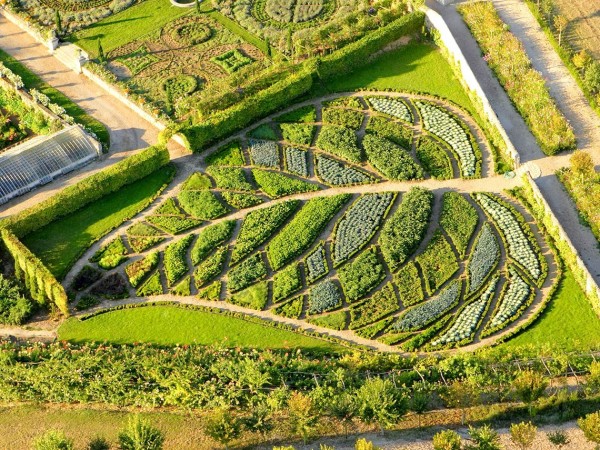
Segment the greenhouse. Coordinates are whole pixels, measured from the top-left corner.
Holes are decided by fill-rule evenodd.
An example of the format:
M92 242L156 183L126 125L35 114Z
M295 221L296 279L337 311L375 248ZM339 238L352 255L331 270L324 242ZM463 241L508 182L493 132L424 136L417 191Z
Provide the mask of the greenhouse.
M12 199L29 191L37 186L48 183L57 177L83 166L99 156L100 146L78 126L74 125L49 136L42 136L31 139L0 154L0 205Z

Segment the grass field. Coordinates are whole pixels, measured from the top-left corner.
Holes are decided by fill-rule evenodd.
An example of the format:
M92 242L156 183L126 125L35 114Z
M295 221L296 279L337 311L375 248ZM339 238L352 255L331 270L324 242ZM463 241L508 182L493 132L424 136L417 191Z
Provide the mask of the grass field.
M55 276L62 278L77 259L89 246L124 221L130 219L147 206L156 195L172 178L174 170L173 166L166 166L152 174L119 190L119 191L101 199L73 213L55 221L24 237L22 242L42 260Z
M362 88L387 89L431 94L443 97L465 108L473 115L477 115L471 102L440 50L435 45L420 43L410 43L408 45L387 53L363 68L358 70L351 74L329 82L322 86L314 93L351 91Z
M34 88L48 96L53 102L63 107L67 112L71 116L79 123L85 126L96 134L99 140L107 146L111 143L108 132L106 128L102 123L90 116L70 99L59 91L55 89L41 79L18 61L0 49L0 61L8 68L15 73L21 76L25 85L29 89Z
M539 347L544 346L554 346L566 351L583 351L596 348L600 342L600 321L570 271L566 271L558 290L545 311L533 326L504 345L505 347L514 348L519 346L532 345Z
M161 0L147 0L92 25L85 29L78 32L71 36L70 40L78 45L94 57L98 57L98 39L100 39L104 52L107 53L123 45L154 31L158 31L166 24L176 18L185 14L190 13L190 9L175 7L169 1Z
M91 341L118 343L149 342L163 345L186 344L219 345L227 347L247 347L263 349L283 348L287 349L306 348L324 350L341 350L339 346L320 339L314 338L290 331L274 328L232 317L202 311L180 308L173 306L152 306L121 310L99 315L84 321L73 318L67 320L59 329L59 339L76 342Z
M598 3L593 1L581 0L554 0L558 13L567 17L570 22L566 33L566 37L573 46L578 49L586 49L593 55L595 59L600 59L600 14L598 14Z

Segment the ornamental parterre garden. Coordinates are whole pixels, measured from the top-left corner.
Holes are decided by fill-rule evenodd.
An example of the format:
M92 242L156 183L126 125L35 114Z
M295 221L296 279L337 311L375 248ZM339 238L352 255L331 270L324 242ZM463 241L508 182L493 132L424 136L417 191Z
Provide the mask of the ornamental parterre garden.
M554 255L521 203L505 194L449 191L417 159L418 142L427 137L452 162L453 178L477 179L490 152L476 143L482 133L463 111L438 100L419 96L376 92L314 101L279 114L218 146L202 157L196 171L127 227L121 227L104 240L94 253L84 255L85 268L68 276L76 298L110 308L110 300L95 287L117 285L115 298L163 300L179 297L206 305L232 305L262 312L274 320L309 322L324 332L335 331L350 339L364 339L405 351L432 351L492 341L526 323L528 317L545 299L545 292L553 283L547 267L555 265ZM421 179L436 182L432 190L419 186Z

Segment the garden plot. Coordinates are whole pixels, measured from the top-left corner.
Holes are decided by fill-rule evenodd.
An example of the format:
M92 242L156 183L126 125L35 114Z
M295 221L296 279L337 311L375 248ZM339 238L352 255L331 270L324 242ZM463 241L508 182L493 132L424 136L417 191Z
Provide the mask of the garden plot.
M169 294L210 301L225 308L230 304L257 311L275 320L285 318L341 331L351 337L375 340L408 351L429 351L476 344L488 335L491 340L522 323L546 278L548 262L539 249L538 238L519 212L521 207L494 194L423 188L417 180L388 183L366 159L373 150L365 151L355 130L341 126L344 114L331 116L340 123L323 125L338 128L356 144L355 161L340 161L318 145L321 125L313 114L286 114L286 124L301 124L316 127L316 139L300 147L290 146L269 118L226 146L218 146L205 159L207 169L192 174L144 216L114 233L94 255L86 255L86 266L73 289L86 299L98 297L98 285L115 297L133 294L144 299ZM364 104L354 96L327 102L326 108L356 110ZM390 123L405 122L388 112L360 109L364 123L377 116ZM369 134L378 142L388 139L382 133ZM402 159L414 153L414 148L402 150ZM387 158L395 158L392 145L385 152ZM410 105L411 99L403 99L398 105ZM475 181L465 180L459 185L467 187ZM389 98L375 93L371 98Z

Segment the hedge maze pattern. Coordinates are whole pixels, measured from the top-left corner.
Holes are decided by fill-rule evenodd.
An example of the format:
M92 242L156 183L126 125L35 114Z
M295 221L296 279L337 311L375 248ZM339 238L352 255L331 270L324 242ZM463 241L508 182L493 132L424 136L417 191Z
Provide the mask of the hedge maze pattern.
M283 138L281 116L268 123L269 132L260 131L261 139L251 137L227 143L204 158L205 170L193 174L169 196L132 225L112 236L87 264L77 284L79 293L89 295L99 283L119 285L123 296L183 295L265 311L282 318L308 321L314 325L350 333L410 351L427 351L467 345L507 329L530 310L536 297L540 299L548 274L549 257L541 251L547 247L536 228L526 221L526 209L504 195L479 192L459 192L419 187L419 179L405 177L399 189L375 191L371 188L389 180L368 161L362 142L366 136L374 136L391 146L375 157L395 158L391 145L397 146L402 162L407 158L421 171L415 155L418 141L426 136L453 160L457 178L475 166L480 174L483 154L471 136L469 141L476 163L464 158L465 141L460 141L460 152L419 125L411 123L427 101L385 97L379 94L365 99L353 96L351 101L332 101L285 114L286 125L291 117L305 117L314 129L305 144L291 143ZM327 139L333 150L318 147L323 108L336 109L336 125L325 125L330 130L344 130L339 140ZM402 146L385 133L387 126L367 127L375 119L408 129L409 145ZM361 114L360 129L343 128L346 110ZM452 130L472 131L448 110L444 116L455 121ZM232 202L232 195L251 195L252 201ZM321 174L326 160L328 176ZM272 139L263 138L273 131ZM471 165L460 168L465 160Z

